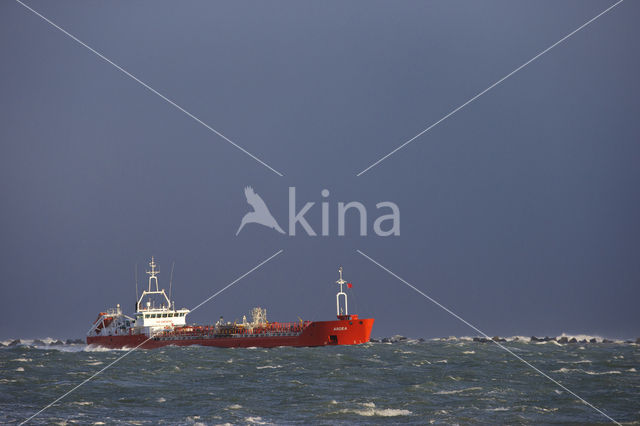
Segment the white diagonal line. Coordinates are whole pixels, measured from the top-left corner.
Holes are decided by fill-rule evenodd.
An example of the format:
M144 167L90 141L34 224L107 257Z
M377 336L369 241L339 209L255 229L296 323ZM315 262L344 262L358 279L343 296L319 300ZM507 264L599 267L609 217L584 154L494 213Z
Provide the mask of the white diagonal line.
M206 299L202 302L191 309L191 313L197 309L201 306L227 289L242 279L274 258L283 252L283 248L250 270L233 281L223 288Z
M226 141L276 174L282 177L284 175L227 137L223 134L206 123L188 111L135 76L114 62L67 31L20 0L15 1L30 11L84 47L138 83L177 109Z
M519 71L575 34L605 14L625 0L620 0L615 3L582 25L574 30L521 65L514 70L497 81L435 122L384 156L379 159L357 174L358 177L377 165L427 132L477 99L515 74Z
M577 398L586 405L590 407L617 425L621 425L621 424L599 409L548 375L515 353L507 347L494 340L481 330L461 317L457 314L420 290L387 268L358 249L357 252L370 261L397 279L453 316L486 338L491 341L523 363L534 370L541 375L548 379L561 388Z
M47 405L31 416L26 419L19 424L24 425L43 412L79 388L109 368L113 365L121 360L137 349L149 340L155 336L153 335L141 343L128 351L118 358L77 385L70 390Z
M133 348L129 350L121 356L74 387L70 390L47 405L31 416L20 423L22 425L28 422L70 394L100 374L118 362L143 345L155 336L154 334ZM230 287L283 252L282 249L277 252L254 267L209 297L199 304L194 307L191 311L191 313Z

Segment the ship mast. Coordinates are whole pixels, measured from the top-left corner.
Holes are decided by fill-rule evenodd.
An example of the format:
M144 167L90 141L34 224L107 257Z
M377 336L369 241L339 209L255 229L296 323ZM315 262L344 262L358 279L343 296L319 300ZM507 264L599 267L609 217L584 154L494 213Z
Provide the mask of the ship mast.
M337 294L336 299L337 305L337 315L339 319L342 316L348 316L348 309L347 294L343 290L343 285L348 282L343 279L342 274L343 269L340 265L339 270L339 279L335 282L340 285L340 290ZM341 296L343 296L343 303L344 309L342 309L341 304Z
M152 280L156 281L155 282L155 291L159 291L158 284L157 275L160 272L155 270L156 266L157 266L154 260L154 259L153 255L151 261L149 264L150 268L151 266L151 271L146 271L147 274L150 275L149 280L149 286L148 291L150 292L152 291L151 286Z
M162 303L162 309L172 309L172 304L170 300L163 289L159 289L158 279L157 276L160 272L156 269L157 265L153 256L149 265L151 270L145 272L149 275L148 290L144 290L137 303L137 311L143 309L148 311L156 308L151 303L152 299L148 297L144 306L142 303L143 299L147 296L152 295L159 295L164 299ZM155 290L153 287L155 284Z

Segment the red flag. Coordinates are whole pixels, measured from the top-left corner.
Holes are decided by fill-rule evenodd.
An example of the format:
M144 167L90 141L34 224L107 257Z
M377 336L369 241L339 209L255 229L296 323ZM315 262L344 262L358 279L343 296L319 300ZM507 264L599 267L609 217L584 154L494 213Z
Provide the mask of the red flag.
M352 283L347 283L348 288L352 288L353 287Z

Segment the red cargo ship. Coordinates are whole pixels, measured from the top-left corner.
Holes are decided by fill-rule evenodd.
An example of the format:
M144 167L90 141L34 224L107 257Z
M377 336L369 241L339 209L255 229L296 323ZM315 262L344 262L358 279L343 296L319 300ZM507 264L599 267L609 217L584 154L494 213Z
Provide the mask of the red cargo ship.
M150 264L148 289L144 291L136 303L136 311L133 318L123 314L119 304L106 312L101 312L87 334L87 343L110 348L141 348L150 349L169 345L182 346L195 345L225 347L259 347L347 345L359 344L369 342L374 318L360 319L357 315L348 313L347 295L344 291L343 285L352 286L342 278L342 268L339 269L339 291L336 297L337 320L324 321L268 322L266 316L266 310L259 307L252 309L250 322L245 316L241 323L224 322L222 316L216 324L202 326L185 324L189 309L175 309L175 304L158 285L156 263L152 257Z

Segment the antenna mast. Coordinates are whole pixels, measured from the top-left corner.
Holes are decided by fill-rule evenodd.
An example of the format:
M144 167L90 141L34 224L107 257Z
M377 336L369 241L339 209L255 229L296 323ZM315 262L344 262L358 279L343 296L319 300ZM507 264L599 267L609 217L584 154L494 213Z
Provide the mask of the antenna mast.
M152 286L152 281L155 281L156 292L159 291L158 284L157 275L160 271L156 271L156 265L153 255L151 261L149 264L150 268L151 266L151 271L146 271L147 274L150 275L149 280L149 290L147 291L151 292L152 291L151 284Z
M138 311L138 302L139 298L138 287L138 280L137 263L135 263L134 270L135 283L136 293L136 311Z
M174 269L175 265L175 261L173 261L170 275L170 285L169 294L169 298L171 301L172 293L172 282Z
M341 265L339 268L339 280L335 282L340 285L340 290L337 294L336 298L337 306L337 315L340 319L341 316L348 316L348 309L347 294L343 292L343 285L348 282L343 279L342 274L343 269ZM344 297L344 311L342 311L340 300L341 295Z

